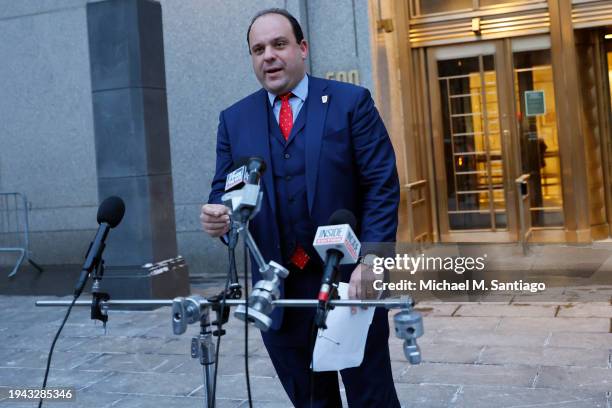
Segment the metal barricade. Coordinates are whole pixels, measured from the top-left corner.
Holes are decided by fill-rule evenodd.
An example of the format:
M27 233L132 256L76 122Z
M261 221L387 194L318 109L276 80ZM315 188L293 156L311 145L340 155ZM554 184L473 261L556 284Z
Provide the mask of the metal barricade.
M0 252L9 253L18 253L18 258L8 277L14 277L25 258L35 268L40 272L44 270L30 258L29 241L28 201L25 195L17 192L0 192Z
M521 244L524 256L528 253L528 243L532 231L531 222L529 187L530 174L523 174L515 180L518 194L519 214L519 243Z

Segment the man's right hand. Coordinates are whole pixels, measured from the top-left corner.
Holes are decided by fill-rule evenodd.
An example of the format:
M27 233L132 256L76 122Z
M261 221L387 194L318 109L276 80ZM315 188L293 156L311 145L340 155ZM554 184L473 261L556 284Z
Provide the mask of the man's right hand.
M214 238L219 237L225 234L229 231L230 227L229 209L225 206L220 204L206 204L202 206L200 217L201 224L204 231Z

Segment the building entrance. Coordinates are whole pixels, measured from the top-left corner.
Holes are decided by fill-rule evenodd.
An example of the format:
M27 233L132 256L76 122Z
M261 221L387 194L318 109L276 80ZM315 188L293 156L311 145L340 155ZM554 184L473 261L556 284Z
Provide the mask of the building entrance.
M518 240L518 194L515 179L528 173L530 190L529 207L530 224L535 228L561 228L563 224L563 211L556 111L550 52L550 41L546 36L526 39L502 40L473 44L430 48L427 52L436 184L438 222L441 241L460 242L509 242Z

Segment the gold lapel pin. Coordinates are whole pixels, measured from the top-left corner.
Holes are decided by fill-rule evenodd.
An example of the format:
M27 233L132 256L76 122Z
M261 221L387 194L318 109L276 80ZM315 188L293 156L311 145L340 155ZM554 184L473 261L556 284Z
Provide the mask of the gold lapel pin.
M321 100L323 104L327 103L328 99L328 95L323 95L321 98Z

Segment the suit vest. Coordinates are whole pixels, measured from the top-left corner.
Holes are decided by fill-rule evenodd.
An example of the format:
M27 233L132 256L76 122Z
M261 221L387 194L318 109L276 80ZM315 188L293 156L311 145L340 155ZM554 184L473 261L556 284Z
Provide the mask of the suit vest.
M271 167L276 195L277 221L279 228L282 255L284 264L288 262L298 243L302 246L311 257L318 257L314 251L312 245L317 226L311 221L308 208L305 172L305 134L304 130L307 114L307 103L304 103L293 126L289 139L285 141L271 107L268 103L269 139L271 158Z

